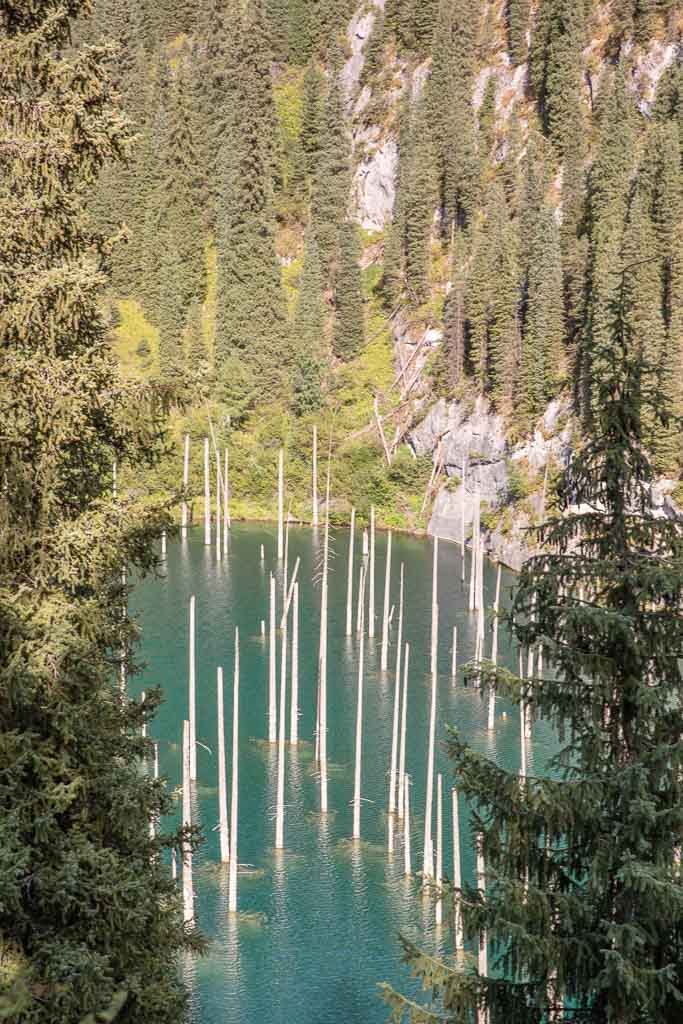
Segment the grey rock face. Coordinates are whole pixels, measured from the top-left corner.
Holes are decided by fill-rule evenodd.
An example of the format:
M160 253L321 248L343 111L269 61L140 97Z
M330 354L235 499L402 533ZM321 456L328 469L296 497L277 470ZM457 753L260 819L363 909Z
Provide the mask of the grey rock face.
M507 440L502 418L492 411L487 400L481 397L472 405L440 400L430 407L424 418L410 433L409 442L417 455L431 454L436 458L440 446L445 471L449 480L438 492L427 532L445 539L460 541L464 517L466 538L470 534L476 502L481 498L483 508L498 510L508 501L510 489L510 464L521 460L537 473L540 491L543 471L550 458L566 465L571 453L571 430L569 422L562 426L562 419L570 411L558 401L550 403L540 427L531 438L513 448ZM500 526L485 537L486 546L494 556L513 568L519 569L530 553L532 540L527 531L529 520L525 512L517 507L511 527L504 533Z
M391 219L395 195L395 178L398 159L398 149L396 139L389 137L380 142L367 156L362 159L355 173L353 185L353 197L357 220L365 230L382 230Z

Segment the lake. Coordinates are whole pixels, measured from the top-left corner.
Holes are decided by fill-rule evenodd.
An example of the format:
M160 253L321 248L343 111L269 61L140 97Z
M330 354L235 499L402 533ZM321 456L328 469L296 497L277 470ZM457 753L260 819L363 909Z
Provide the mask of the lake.
M204 547L202 530L192 529L187 540L169 543L163 578L142 580L130 600L142 626L142 673L130 684L133 694L155 683L163 688L165 701L149 732L159 743L160 770L174 790L181 784L182 723L187 714L189 596L196 595L198 781L193 793L193 819L202 825L207 840L194 861L195 907L199 926L212 942L205 958L185 958L181 969L191 992L191 1024L380 1024L389 1014L377 991L377 982L388 981L407 993L419 994L400 958L399 931L419 941L428 951L450 955L453 945L447 926L436 928L433 900L420 892L430 703L430 645L433 541L421 537L393 535L391 603L395 604L388 673L379 671L386 535L377 533L375 639L366 640L363 734L361 844L351 844L358 656L358 635L345 637L348 530L331 530L331 568L329 584L328 699L329 816L319 817L319 782L313 757L323 530L290 528L289 565L300 556L300 748L286 747L285 851L274 851L277 750L267 744L268 676L267 631L269 572L277 572L279 608L283 593L274 525L233 524L228 556L218 563L214 547ZM439 547L438 742L443 740L447 723L458 727L474 747L509 769L519 769L519 717L517 709L498 699L494 732L487 730L487 708L476 689L450 677L452 626L457 625L459 667L473 655L477 615L468 611L468 593L462 589L459 546L442 542ZM231 752L233 638L236 625L241 637L239 853L239 916L227 911L227 868L218 867L216 668L224 668L228 787ZM391 859L387 852L387 812L398 611L399 567L404 563L406 587L404 637L411 645L405 768L412 778L411 796L413 878L404 877L402 843ZM447 756L437 745L437 771L444 773L444 868L450 875L452 862L451 781ZM541 772L554 744L549 725L536 723L528 749L529 769ZM473 882L474 861L466 803L460 798L462 877ZM493 604L496 568L486 563L484 584L487 609ZM517 657L501 633L500 661L515 668ZM358 594L361 536L355 542L354 602ZM504 572L501 604L507 604L514 576ZM266 641L260 637L260 620L266 619ZM491 634L487 626L486 653L490 651Z

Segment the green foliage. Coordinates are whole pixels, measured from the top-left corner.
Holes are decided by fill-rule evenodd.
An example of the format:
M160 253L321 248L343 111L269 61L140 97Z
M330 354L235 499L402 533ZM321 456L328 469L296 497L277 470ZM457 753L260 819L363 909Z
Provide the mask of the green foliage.
M127 611L128 587L122 580L122 565L140 575L156 566L153 543L170 523L167 500L147 504L132 496L124 501L112 496L112 461L124 472L143 475L159 457L161 442L160 403L183 399L181 386L160 389L121 378L107 342L103 308L107 251L84 212L84 200L105 161L118 161L131 147L131 129L117 110L104 50L71 43L71 19L87 13L87 3L56 4L47 0L6 8L0 50L0 106L3 138L16 134L25 144L0 153L3 199L0 208L0 322L3 341L0 393L4 440L0 450L0 532L0 690L0 847L4 869L0 873L0 1012L5 1019L40 1024L94 1019L156 1024L180 1020L187 1002L177 971L177 955L199 943L183 925L176 885L170 878L164 855L182 836L163 832L150 839L149 822L171 810L163 785L140 767L152 752L140 729L152 718L161 696L155 690L141 704L119 689L120 665L133 672L136 628ZM26 231L26 209L34 210Z
M527 498L534 492L536 482L526 467L520 461L509 459L506 464L508 483L508 499L513 502L518 502Z
M307 239L292 329L294 357L294 412L299 416L317 409L322 405L321 382L321 370L325 354L323 333L325 324L325 309L322 293L322 275L317 245L313 236Z
M518 65L524 63L527 55L527 33L529 25L530 7L530 0L508 0L506 11L508 30L508 45L513 64Z
M581 52L584 44L584 5L574 3L570 0L550 0L539 6L533 33L530 59L532 84L535 92L544 129L562 154L568 154L573 146L581 143L583 132L580 97L582 84Z
M357 356L363 347L365 334L361 273L359 263L360 251L356 226L347 220L342 226L340 232L340 263L336 281L335 298L335 317L333 341L334 352L340 359L347 361Z
M337 50L333 55L321 129L312 200L312 220L319 248L324 278L328 282L333 280L339 257L339 226L345 220L350 188L350 146L345 123L341 80L338 69L341 62L341 56Z
M493 964L488 976L428 957L406 943L406 958L436 997L433 1009L440 1020L465 1020L484 1009L491 1024L522 1024L544 1020L559 1005L600 1024L655 1021L673 1024L679 1019L683 977L680 925L683 913L683 885L678 864L683 815L679 786L683 764L683 621L679 613L683 594L683 542L680 523L656 516L651 506L652 467L644 450L649 400L648 378L655 370L642 359L626 315L628 300L623 280L612 308L612 328L605 345L595 351L599 367L593 435L563 474L559 489L561 511L537 531L543 551L523 566L509 616L513 636L523 649L542 646L552 671L522 680L489 664L479 678L560 729L561 748L544 776L519 777L474 751L453 730L449 743L458 789L472 806L472 832L480 838L488 883L483 894L466 887L461 901L466 937L476 941L485 929ZM397 1016L412 1005L391 990L387 994Z
M468 283L467 309L471 328L472 361L475 367L477 383L482 390L490 392L495 402L500 403L509 393L516 374L517 340L519 331L518 316L520 274L518 260L518 242L501 185L497 184L490 191L484 217L475 227L472 244L473 267Z

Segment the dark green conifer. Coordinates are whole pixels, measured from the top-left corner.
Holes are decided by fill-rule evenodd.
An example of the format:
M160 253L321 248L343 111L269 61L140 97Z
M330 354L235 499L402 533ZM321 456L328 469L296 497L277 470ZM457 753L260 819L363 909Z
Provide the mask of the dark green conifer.
M336 356L344 361L349 361L359 354L364 344L364 317L361 273L359 264L360 250L357 228L353 223L347 220L342 225L340 231L340 259L335 288L335 316L333 340L333 349Z
M506 10L508 34L508 46L513 65L525 63L527 56L527 33L529 28L530 12L530 0L508 0Z
M613 300L618 282L613 270L620 265L619 257L626 218L628 193L635 157L635 108L626 84L623 70L619 68L602 87L599 115L600 133L595 159L589 175L587 198L587 223L589 238L586 311L577 353L577 364L575 374L579 405L586 423L590 423L593 410L591 395L596 379L591 355L598 346L602 348L611 329Z
M172 381L176 379L184 364L183 351L183 331L186 315L186 304L183 300L183 284L182 265L172 231L166 231L159 238L159 313L158 317L159 337L159 365L161 378Z
M569 0L549 0L538 6L530 56L531 80L537 100L544 129L562 154L568 154L574 145L581 142L583 134L581 126L581 99L583 78L581 57L585 34L583 5Z
M325 103L319 155L316 168L312 204L312 219L319 250L324 279L329 282L333 277L338 254L338 239L340 225L345 218L350 189L350 146L345 123L341 80L338 71L341 61L341 54L337 51L333 58Z
M443 342L447 361L448 379L451 391L463 382L466 367L467 351L467 325L466 314L467 274L467 243L462 231L456 231L454 238L451 260L451 270L450 274L451 286L445 303L444 322L444 337Z
M319 162L324 116L323 77L316 62L312 61L308 65L304 76L302 106L300 142L305 155L307 175L313 180Z
M538 212L529 250L528 281L524 329L521 346L521 363L516 405L520 424L527 430L532 428L536 419L543 413L548 401L558 393L564 364L564 332L563 285L559 230L555 220L553 208L545 201Z
M217 250L217 291L215 353L216 375L230 387L230 401L243 410L260 399L272 398L278 393L289 356L286 344L284 299L275 248L272 188L267 149L262 143L259 118L254 105L259 86L245 73L241 79L239 116L242 129L240 135L222 150L223 181L219 208Z
M405 255L405 282L411 304L418 305L428 297L429 252L431 229L436 199L436 190L434 186L434 160L432 140L426 126L424 105L419 102L412 114L408 150L405 160L405 182L403 187L402 208L404 223Z
M322 399L321 390L322 367L324 355L324 340L325 306L322 292L323 282L317 244L310 232L305 245L303 264L292 327L292 343L294 364L293 379L294 407L296 415L302 415L320 407Z
M166 511L127 494L124 501L112 498L112 463L137 478L157 461L160 424L149 411L150 389L122 381L106 340L107 326L101 313L106 276L106 250L86 214L83 201L105 162L128 153L132 134L116 106L107 76L108 56L101 49L72 46L71 20L88 14L87 2L5 3L0 16L0 118L2 138L21 138L22 145L1 146L0 299L0 415L4 437L0 449L0 691L0 762L2 769L0 916L3 970L0 985L0 1014L7 1020L47 1024L114 1018L139 1024L170 1024L183 1018L187 1004L177 970L178 955L191 946L191 929L184 930L176 884L170 877L166 855L180 840L162 828L150 839L150 821L171 813L173 804L143 764L153 751L139 730L152 716L160 695L151 692L145 703L129 699L118 683L122 652L130 650L137 630L126 611L128 594L120 569L127 564L137 578L156 564L154 541L170 521Z
M466 309L471 332L471 358L479 388L490 395L498 407L510 396L518 372L520 352L519 304L520 300L520 271L518 261L518 239L509 215L502 185L496 182L490 190L483 215L474 226L472 245L471 266L468 282Z
M478 115L480 144L479 149L484 158L489 158L495 138L495 114L496 80L495 74L490 74L487 80Z
M523 650L542 647L551 670L523 681L505 670L484 669L479 682L495 681L501 694L523 703L527 714L560 726L560 750L541 775L507 771L451 734L449 745L458 790L471 806L473 842L480 842L486 873L485 893L465 885L462 902L466 937L478 944L485 929L489 948L488 975L422 954L412 943L404 943L410 964L436 997L427 1014L442 1020L469 1020L484 1013L491 1024L522 1024L568 1016L601 1024L653 1021L674 1024L679 1020L683 973L680 926L683 915L683 890L679 866L683 811L679 788L683 765L683 617L683 542L679 523L655 515L650 501L654 473L646 454L643 382L652 369L644 365L623 314L627 299L618 290L611 331L594 356L602 371L597 378L595 427L560 479L559 513L539 530L540 553L524 564L509 615L513 637ZM407 1002L387 988L386 996L398 1016Z

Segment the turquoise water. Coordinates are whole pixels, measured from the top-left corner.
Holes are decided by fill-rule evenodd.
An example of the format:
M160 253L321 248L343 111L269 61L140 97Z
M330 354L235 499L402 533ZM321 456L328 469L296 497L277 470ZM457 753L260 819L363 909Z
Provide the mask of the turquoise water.
M344 637L348 530L333 531L329 599L328 698L329 816L319 817L319 788L313 760L320 592L317 581L324 533L298 527L290 530L290 568L300 555L300 748L286 747L285 851L274 851L277 748L260 743L267 735L268 651L260 636L260 621L268 618L268 572L278 572L275 529L269 526L234 524L227 559L217 562L214 548L204 548L202 531L193 530L188 541L170 544L164 577L140 582L131 602L141 621L143 672L135 681L134 693L155 683L162 686L166 699L149 733L159 741L160 769L173 790L180 785L182 722L187 717L188 613L190 594L197 600L197 706L198 780L193 796L193 814L206 833L206 843L194 862L195 905L199 926L211 940L208 956L186 959L181 967L192 994L191 1024L372 1024L386 1020L388 1010L377 994L377 982L388 981L410 994L418 992L400 958L399 931L419 940L427 950L448 955L453 949L448 927L435 928L433 901L420 892L419 877L404 878L402 843L391 859L387 853L387 814L400 562L405 564L406 598L404 637L411 645L406 770L411 775L412 859L415 874L422 866L427 744L429 722L432 541L394 535L391 602L395 604L388 674L379 672L386 536L377 535L376 638L366 642L362 785L361 844L351 845L358 636ZM443 740L445 723L459 727L474 746L510 769L519 768L519 717L515 709L498 700L495 731L487 732L487 709L477 691L450 677L452 625L458 626L458 665L472 656L476 624L461 586L459 547L439 544L439 659L437 740ZM254 917L234 917L227 912L227 870L218 868L216 667L224 666L227 760L231 764L233 634L237 624L241 636L239 862L239 911ZM437 748L437 770L444 773L444 867L451 873L452 845L449 766L444 752ZM540 722L528 746L529 768L540 771L553 743L550 730ZM463 878L473 880L474 862L465 801L460 799ZM485 605L494 602L495 569L485 566ZM501 660L513 668L517 657L500 637ZM502 605L507 602L512 575L503 577ZM355 541L356 569L360 566L360 534Z

